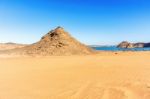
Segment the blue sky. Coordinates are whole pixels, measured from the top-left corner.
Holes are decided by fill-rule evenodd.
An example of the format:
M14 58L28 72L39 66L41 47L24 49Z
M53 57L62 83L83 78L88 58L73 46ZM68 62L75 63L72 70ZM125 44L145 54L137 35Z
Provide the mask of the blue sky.
M50 30L58 26L62 26L73 36L80 41L84 43L89 45L94 44L106 45L107 44L111 45L113 44L117 44L122 41L126 40L132 42L150 42L150 1L146 0L0 0L0 42L5 42L28 43L33 43L37 41Z

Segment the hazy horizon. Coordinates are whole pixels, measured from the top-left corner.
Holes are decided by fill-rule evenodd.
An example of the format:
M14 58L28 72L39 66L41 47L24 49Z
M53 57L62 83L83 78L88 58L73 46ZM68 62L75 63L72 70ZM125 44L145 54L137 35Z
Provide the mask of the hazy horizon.
M115 45L123 41L136 42L150 42L149 38L150 34L150 28L149 30L150 22L150 1L146 0L81 0L83 1L77 0L32 0L0 0L0 43L11 42L29 44L36 42L44 35L50 31L58 26L62 26L67 31L74 37L79 40L79 41L88 45Z

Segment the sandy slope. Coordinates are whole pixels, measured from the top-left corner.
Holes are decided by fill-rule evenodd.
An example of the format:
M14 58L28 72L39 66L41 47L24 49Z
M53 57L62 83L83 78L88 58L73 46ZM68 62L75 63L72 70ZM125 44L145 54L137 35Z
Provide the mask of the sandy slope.
M0 99L150 99L150 52L128 52L122 53L124 52L112 53L102 52L98 55L82 56L56 56L41 58L40 57L36 58L6 58L0 58Z

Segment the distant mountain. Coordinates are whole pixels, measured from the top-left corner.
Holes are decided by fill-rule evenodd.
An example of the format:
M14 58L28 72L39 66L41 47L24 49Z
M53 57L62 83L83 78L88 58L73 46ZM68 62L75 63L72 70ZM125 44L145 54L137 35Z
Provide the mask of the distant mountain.
M3 50L8 50L12 49L21 48L27 46L24 44L20 44L9 42L7 43L0 43L0 48L1 52Z
M117 47L122 48L141 48L150 47L150 43L141 43L143 42L137 43L132 43L125 41L121 42Z

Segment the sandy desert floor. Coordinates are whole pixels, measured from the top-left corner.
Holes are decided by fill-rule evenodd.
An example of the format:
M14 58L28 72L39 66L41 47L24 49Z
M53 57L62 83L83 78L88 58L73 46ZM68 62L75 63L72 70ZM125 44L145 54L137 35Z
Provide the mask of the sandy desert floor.
M9 57L9 58L1 56L0 61L0 99L150 99L150 52L119 52L115 53L109 52L102 52L96 55L82 56L62 56L40 57L33 58L25 57L15 57L17 58Z

